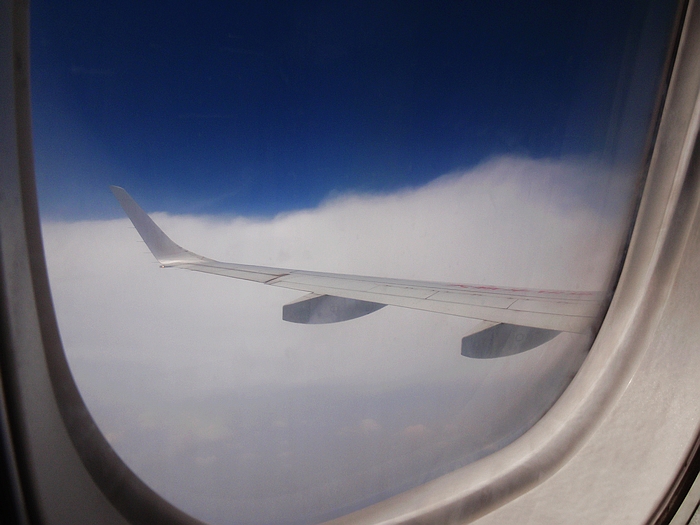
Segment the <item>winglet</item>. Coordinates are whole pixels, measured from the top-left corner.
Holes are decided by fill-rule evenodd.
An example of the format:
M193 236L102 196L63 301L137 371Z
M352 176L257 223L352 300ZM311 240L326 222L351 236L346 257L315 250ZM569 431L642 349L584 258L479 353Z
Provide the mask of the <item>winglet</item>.
M155 223L122 187L110 186L111 190L147 246L158 261L165 266L179 263L190 262L194 259L201 261L203 258L181 247L172 241Z

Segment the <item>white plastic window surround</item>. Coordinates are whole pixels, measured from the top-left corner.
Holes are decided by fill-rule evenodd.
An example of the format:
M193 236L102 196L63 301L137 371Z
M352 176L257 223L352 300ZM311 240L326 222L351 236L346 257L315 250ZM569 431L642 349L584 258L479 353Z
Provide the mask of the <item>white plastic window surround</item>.
M576 378L550 411L520 439L488 457L403 494L338 519L334 523L453 523L477 520L481 523L653 523L666 520L671 496L682 481L697 440L700 417L700 214L700 174L697 139L700 116L700 12L692 0L684 19L684 27L635 228L617 291L593 348ZM66 523L197 523L150 492L119 461L87 418L75 423L81 402L74 394L70 408L57 401L71 385L58 382L55 366L63 360L51 307L39 230L32 170L28 87L27 2L0 1L0 145L0 256L2 260L3 339L2 376L16 468L17 498L27 522Z

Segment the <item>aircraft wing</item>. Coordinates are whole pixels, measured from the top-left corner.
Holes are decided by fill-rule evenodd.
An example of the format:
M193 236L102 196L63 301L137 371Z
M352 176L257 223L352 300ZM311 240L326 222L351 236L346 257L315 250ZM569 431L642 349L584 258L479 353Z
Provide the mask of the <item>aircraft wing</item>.
M473 347L476 343L483 345L482 339L488 339L487 345L501 346L500 355L510 355L542 344L561 332L589 333L597 323L604 298L604 293L541 290L406 280L318 272L221 262L197 255L175 244L138 205L122 187L110 186L112 191L142 238L162 267L179 268L241 279L301 291L309 294L283 307L283 319L296 323L315 324L343 321L371 313L387 305L397 306L470 318L485 321L473 333L463 339L462 353L474 357L495 357L491 355L470 355L481 351Z

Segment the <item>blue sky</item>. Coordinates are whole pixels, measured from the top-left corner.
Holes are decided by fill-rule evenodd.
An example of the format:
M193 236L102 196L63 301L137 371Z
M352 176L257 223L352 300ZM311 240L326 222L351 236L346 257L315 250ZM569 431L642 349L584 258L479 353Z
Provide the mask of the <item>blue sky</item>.
M41 0L32 3L32 96L38 183L43 217L68 220L119 216L106 186L120 184L138 196L147 208L182 213L269 215L316 205L330 195L349 191L380 192L421 185L448 172L469 168L490 157L506 154L537 158L573 157L606 163L639 160L657 87L634 78L632 65L643 41L646 74L660 70L666 48L661 33L670 27L673 11L668 2L611 1L536 1L524 6L501 2L185 2L54 3ZM620 145L616 138L620 126L638 121Z

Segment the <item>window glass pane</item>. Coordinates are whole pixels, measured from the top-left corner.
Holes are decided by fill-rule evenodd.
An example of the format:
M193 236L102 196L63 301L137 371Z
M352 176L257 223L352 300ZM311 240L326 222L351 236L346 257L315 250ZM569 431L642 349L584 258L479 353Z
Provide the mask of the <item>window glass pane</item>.
M210 523L306 523L323 521L377 502L484 457L525 433L557 399L584 360L618 272L644 171L675 11L674 3L649 0L570 2L185 2L54 3L39 0L32 3L32 94L37 181L51 286L66 354L87 406L112 447L145 482L181 509ZM358 319L328 324L297 324L282 320L282 306L301 298L305 292L174 269L161 270L108 189L109 184L123 185L177 244L218 261L469 286L469 305L574 317L582 301L592 298L591 322L582 329L559 334L522 353L488 360L461 356L462 338L481 326L482 320L424 310L424 298L459 305L468 299L446 290L373 283L373 290L406 299Z

